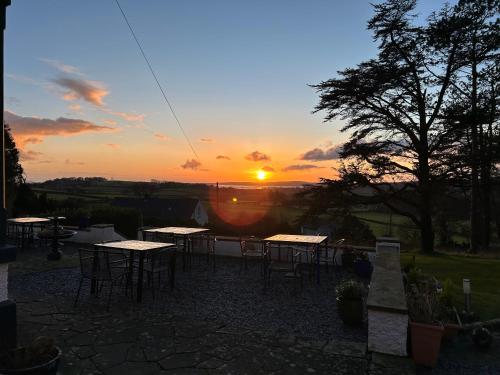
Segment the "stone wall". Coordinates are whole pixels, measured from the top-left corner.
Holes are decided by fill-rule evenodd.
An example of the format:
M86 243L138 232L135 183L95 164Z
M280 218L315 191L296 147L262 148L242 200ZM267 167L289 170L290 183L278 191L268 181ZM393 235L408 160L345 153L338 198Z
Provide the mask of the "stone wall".
M400 245L398 241L385 239L377 239L376 255L367 303L368 315L368 350L376 352L400 356L407 356L408 314L400 264Z

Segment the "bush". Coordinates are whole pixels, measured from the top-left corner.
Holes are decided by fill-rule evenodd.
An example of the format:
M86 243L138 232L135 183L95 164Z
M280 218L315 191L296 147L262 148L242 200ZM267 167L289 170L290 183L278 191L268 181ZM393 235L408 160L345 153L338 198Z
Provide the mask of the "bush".
M354 280L347 280L339 284L336 288L336 293L337 299L340 303L345 300L361 300L363 296L363 288L362 284Z

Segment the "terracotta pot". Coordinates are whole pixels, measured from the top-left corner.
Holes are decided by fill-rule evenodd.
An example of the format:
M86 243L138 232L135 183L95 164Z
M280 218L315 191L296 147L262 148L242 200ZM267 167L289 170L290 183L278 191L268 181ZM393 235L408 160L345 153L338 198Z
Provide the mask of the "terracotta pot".
M444 325L444 329L443 338L445 340L450 341L456 338L461 328L458 324L457 324L448 323Z
M443 337L444 327L441 325L434 325L412 322L410 322L411 338L412 356L416 364L434 368L438 359L442 337Z
M345 324L352 325L356 325L361 323L363 319L363 303L362 299L353 299L351 300L347 299L339 300L337 297L337 304L338 312L341 318Z
M0 374L7 375L56 375L59 365L60 359L62 352L60 348L56 346L57 352L54 357L50 360L44 363L27 368L11 369L0 369Z

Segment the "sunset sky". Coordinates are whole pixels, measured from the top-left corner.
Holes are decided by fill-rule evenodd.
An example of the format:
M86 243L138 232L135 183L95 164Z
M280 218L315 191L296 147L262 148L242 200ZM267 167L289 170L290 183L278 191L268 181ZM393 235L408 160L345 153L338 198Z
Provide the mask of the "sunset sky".
M5 34L5 121L10 124L22 156L22 163L29 181L39 181L55 177L94 176L126 180L147 180L151 179L200 182L256 181L256 170L264 170L269 181L301 180L314 182L320 177L333 177L337 146L348 138L339 132L340 122L323 124L321 114L310 114L319 97L309 85L334 77L336 71L356 64L375 55L377 49L365 24L373 13L369 1L268 1L203 0L191 1L153 1L119 0L156 72L199 158L194 155L176 123L141 55L114 0L13 0L7 12L7 28ZM441 2L425 0L417 8L425 15Z

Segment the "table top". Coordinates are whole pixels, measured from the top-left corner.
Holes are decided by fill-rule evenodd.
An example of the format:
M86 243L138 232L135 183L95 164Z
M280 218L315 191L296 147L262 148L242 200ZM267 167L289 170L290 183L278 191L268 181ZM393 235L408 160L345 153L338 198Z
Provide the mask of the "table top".
M285 243L306 244L320 244L327 240L327 236L303 235L278 234L264 239L264 241L279 243Z
M19 218L12 218L8 219L8 222L19 224L26 224L39 223L50 222L50 219L46 218L34 217L21 217Z
M155 228L143 230L146 232L151 233L177 234L175 235L187 235L205 232L209 232L209 229L205 228L200 228L178 227L164 227L162 228Z
M171 243L154 242L134 240L126 240L122 241L116 241L114 242L98 243L94 245L101 248L108 248L125 250L134 251L146 251L162 249L176 246L175 244Z

